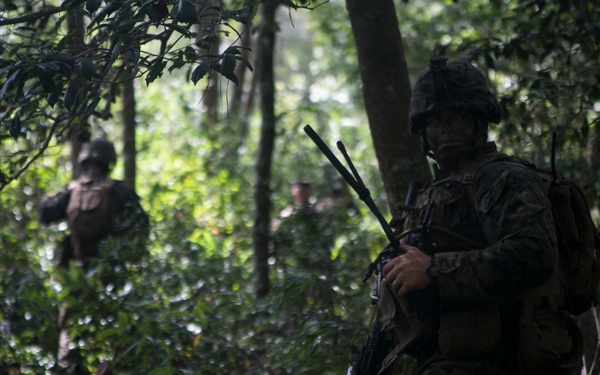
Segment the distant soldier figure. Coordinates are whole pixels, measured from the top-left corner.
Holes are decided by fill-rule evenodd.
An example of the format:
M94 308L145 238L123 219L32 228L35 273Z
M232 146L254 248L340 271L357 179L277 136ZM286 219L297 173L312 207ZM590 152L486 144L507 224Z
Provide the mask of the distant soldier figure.
M306 273L325 273L330 257L332 236L328 234L327 225L323 219L323 215L316 211L313 200L311 183L304 181L297 181L292 184L291 189L293 204L281 211L279 218L275 221L273 238L274 252L288 277L291 269Z
M39 220L43 225L67 219L70 233L60 244L60 254L59 267L66 268L71 264L87 268L92 261L98 258L102 244L110 238L116 239L127 238L127 246L123 246L123 251L139 252L145 245L149 228L148 216L140 205L139 198L134 190L121 181L114 180L109 177L110 170L116 161L116 153L112 143L103 139L96 139L84 144L77 160L82 169L82 175L57 194L48 196L43 199L39 208ZM68 347L70 341L68 334L63 328L68 313L72 312L72 307L62 309L59 318L61 329L58 356L58 362L61 367L78 366L78 354L72 353ZM102 279L107 285L111 279Z

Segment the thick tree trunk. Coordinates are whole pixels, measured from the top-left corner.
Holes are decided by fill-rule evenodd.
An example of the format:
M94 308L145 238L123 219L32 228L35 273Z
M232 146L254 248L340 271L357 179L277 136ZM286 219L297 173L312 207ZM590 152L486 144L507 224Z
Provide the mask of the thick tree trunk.
M347 0L346 4L352 26L358 57L363 90L363 95L376 155L388 199L388 204L394 216L399 214L394 208L397 203L402 202L410 180L416 179L422 182L432 179L419 137L409 135L408 118L411 90L401 37L393 1L389 0L368 1L360 0Z
M124 73L123 92L123 108L122 112L123 122L123 151L124 173L124 182L129 185L132 189L135 189L136 169L136 144L135 140L136 132L136 122L135 118L136 114L136 103L134 94L135 94L133 77L128 73Z
M258 71L259 79L260 105L262 120L261 133L255 173L255 217L253 233L254 268L256 276L254 287L257 299L264 298L268 293L270 288L268 260L271 199L270 194L270 182L275 136L275 118L274 105L275 97L273 56L274 58L275 34L276 24L275 17L278 3L274 0L266 0L261 5L262 24L260 29L257 59L259 67Z

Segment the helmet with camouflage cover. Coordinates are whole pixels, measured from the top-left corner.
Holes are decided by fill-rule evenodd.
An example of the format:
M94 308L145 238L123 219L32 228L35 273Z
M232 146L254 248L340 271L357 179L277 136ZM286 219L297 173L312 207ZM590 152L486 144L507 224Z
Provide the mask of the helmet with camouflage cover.
M498 101L488 86L486 78L477 68L467 61L449 61L444 57L437 57L431 59L429 68L420 73L413 89L409 113L410 119L410 133L417 136L425 125L424 121L427 115L439 110L450 108L475 112L489 122L498 123L501 119L501 111Z
M112 164L116 162L116 154L115 149L112 143L102 138L98 138L93 140L82 145L82 148L78 156L78 163L81 164L86 161L92 160L101 162L107 165Z

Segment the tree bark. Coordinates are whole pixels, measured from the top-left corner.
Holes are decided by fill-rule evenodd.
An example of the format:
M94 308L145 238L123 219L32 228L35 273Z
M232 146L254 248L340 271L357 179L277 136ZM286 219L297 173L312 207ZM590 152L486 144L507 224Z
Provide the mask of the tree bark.
M80 115L77 119L75 124L70 130L70 135L69 139L71 147L70 154L70 159L72 166L72 180L77 179L81 173L81 167L78 162L78 157L83 143L88 142L91 136L90 131L90 127L85 116ZM75 56L85 50L85 36L83 14L76 12L70 12L68 16L68 28L73 37L71 45ZM72 83L77 85L77 92L84 84L81 79L78 79Z
M411 89L401 36L392 0L365 1L361 0L347 0L346 5L351 23L357 51L364 100L374 147L391 212L395 216L401 214L394 209L397 203L402 202L410 181L417 180L424 182L432 178L422 147L420 138L409 135L409 127L408 123Z
M271 200L270 193L270 181L272 165L272 161L275 139L275 114L274 107L275 97L274 74L274 54L276 22L275 17L278 3L274 0L266 0L261 5L262 23L259 34L259 41L257 58L259 67L258 72L259 77L260 107L262 122L257 161L255 172L255 189L254 193L255 205L255 217L253 231L253 241L255 280L254 286L256 298L262 299L268 294L270 287L268 262Z
M221 0L202 0L197 2L196 7L199 14L200 21L197 27L199 38L199 49L204 53L203 62L212 63L218 61L220 38L219 30L220 26L218 21L219 13L217 9L221 8ZM200 125L204 127L207 135L213 140L219 136L214 130L219 120L219 83L221 79L221 75L213 72L207 76L207 82L202 101L206 110L200 121Z
M122 116L123 120L123 151L124 173L124 182L135 190L136 170L136 122L135 118L136 114L136 104L135 97L134 80L129 72L124 73L123 92L122 96L123 104Z

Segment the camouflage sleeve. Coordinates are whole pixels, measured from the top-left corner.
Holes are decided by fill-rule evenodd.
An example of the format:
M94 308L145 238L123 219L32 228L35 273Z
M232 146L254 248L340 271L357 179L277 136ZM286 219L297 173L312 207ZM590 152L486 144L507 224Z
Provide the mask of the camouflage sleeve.
M556 269L558 260L556 238L550 203L545 192L543 184L535 172L529 168L511 163L493 163L479 170L473 182L473 197L482 230L490 245L480 250L459 249L462 251L437 254L432 259L431 272L437 279L440 301L440 308L445 311L477 306L495 306L514 300L536 286L548 280Z
M38 209L38 220L43 224L47 224L61 220L66 218L66 211L69 201L71 193L71 189L66 189L56 194L47 196L43 198Z

